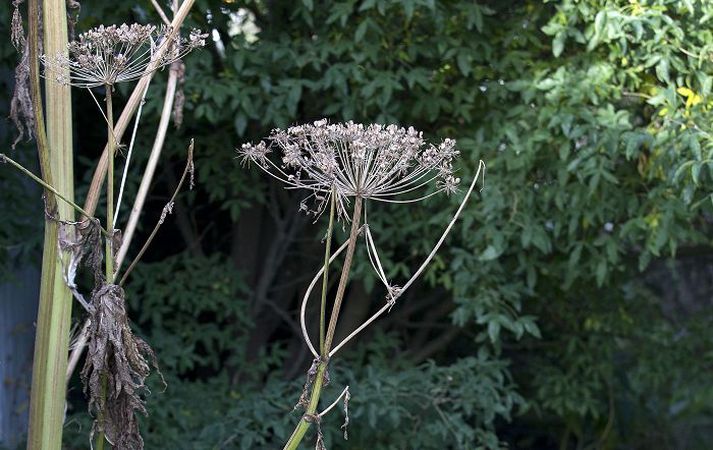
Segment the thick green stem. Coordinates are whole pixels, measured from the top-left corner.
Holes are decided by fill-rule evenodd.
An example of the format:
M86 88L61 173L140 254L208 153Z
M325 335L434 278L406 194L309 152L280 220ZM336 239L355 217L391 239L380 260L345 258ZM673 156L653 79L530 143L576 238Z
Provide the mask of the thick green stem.
M320 314L320 347L319 345L320 354L325 355L324 348L325 332L326 301L328 286L328 269L331 250L331 245L334 217L335 212L336 196L335 192L332 192L330 206L329 224L325 241L325 255L323 271L323 280L321 301Z
M333 340L337 322L349 275L360 227L360 222L362 210L362 198L356 196L347 252L342 270L334 303L330 317L330 321L324 343L321 349L322 358L318 364L317 371L312 387L309 404L306 411L282 450L296 450L303 438L311 423L309 419L315 417L323 384L324 373L327 368L328 356ZM329 258L327 258L325 266L326 273Z
M312 391L309 405L303 417L298 424L296 428L285 445L283 450L296 450L303 438L311 423L304 417L314 417L316 412L323 384L324 374L327 364L324 362L320 362L316 373L316 377L312 386Z
M63 280L62 265L58 263L58 223L52 220L46 220L41 282L33 366L28 439L27 448L31 450L57 450L61 449L65 407L66 384L58 382L66 371L72 296ZM30 0L28 5L30 84L41 173L44 183L57 189L45 189L47 211L65 220L72 220L74 216L72 207L67 204L56 204L55 191L71 203L73 195L71 100L69 87L60 85L48 79L45 88L46 92L47 120L45 124L40 88L39 63L39 0ZM44 13L44 49L46 54L67 53L67 36L66 9L64 0L45 0L42 9Z

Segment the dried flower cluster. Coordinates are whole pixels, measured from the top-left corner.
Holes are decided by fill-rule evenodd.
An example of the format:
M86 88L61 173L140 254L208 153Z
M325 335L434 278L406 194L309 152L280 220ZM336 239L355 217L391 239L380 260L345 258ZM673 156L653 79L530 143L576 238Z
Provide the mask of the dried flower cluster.
M455 140L447 139L437 146L426 144L421 133L411 127L407 129L392 125L364 125L351 122L332 124L324 119L310 124L291 127L286 130L273 130L267 140L254 144L244 144L238 151L244 163L252 161L269 174L293 188L302 188L312 191L312 195L319 201L317 211L322 211L329 196L335 193L340 216L344 217L350 196L381 201L403 203L418 201L442 191L453 193L461 180L453 175L452 161L459 153L455 148ZM398 195L413 193L427 186L436 181L437 191L409 199L393 199ZM268 157L274 147L281 152L282 162L279 166Z
M68 44L68 56L59 54L52 57L45 54L42 58L47 75L51 74L59 83L88 88L106 85L113 85L120 82L135 80L142 76L151 63L156 50L168 36L170 30L165 27L157 28L151 25L123 24L122 25L100 26L81 34L78 39ZM158 69L179 59L192 50L205 45L206 34L202 34L199 30L192 30L187 40L177 34L172 39L173 48L163 54L161 58L154 62L154 69Z

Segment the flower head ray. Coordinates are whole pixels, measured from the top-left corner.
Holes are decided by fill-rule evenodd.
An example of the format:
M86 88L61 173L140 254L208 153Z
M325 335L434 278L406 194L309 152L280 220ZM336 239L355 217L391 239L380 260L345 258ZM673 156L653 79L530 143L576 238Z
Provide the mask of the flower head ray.
M177 34L172 39L172 48L159 59L154 62L154 55L158 47L163 44L170 34L170 28L166 27L157 28L152 25L122 24L123 25L100 26L81 34L78 38L67 45L68 54L46 55L42 56L46 76L52 76L59 83L88 88L135 80L143 76L152 63L154 71L181 58L194 49L205 45L206 34L202 34L199 30L192 30L188 38L184 38Z
M286 130L275 129L266 140L255 144L244 144L238 151L242 163L253 162L264 171L293 189L305 189L327 196L332 190L337 197L339 217L346 217L345 203L348 198L354 197L400 203L417 202L440 192L453 193L460 180L453 175L452 160L460 154L455 148L455 140L447 139L437 146L425 143L421 133L412 128L402 128L395 125L364 125L351 122L332 124L325 119L309 124L291 127ZM435 182L436 190L410 199L394 199L396 197L425 188ZM282 156L280 166L267 157L275 150ZM323 203L318 205L317 212L324 208Z

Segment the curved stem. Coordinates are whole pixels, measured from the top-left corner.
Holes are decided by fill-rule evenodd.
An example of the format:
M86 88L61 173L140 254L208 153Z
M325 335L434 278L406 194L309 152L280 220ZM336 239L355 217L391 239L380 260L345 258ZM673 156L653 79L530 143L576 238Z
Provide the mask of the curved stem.
M327 407L321 412L319 414L320 418L321 417L327 414L331 410L343 399L345 395L349 395L349 386L346 386L345 388L339 396Z
M431 252L423 262L415 273L399 291L397 295L392 299L394 300L405 292L416 280L420 276L431 261L440 247L444 242L467 203L478 181L481 177L481 171L485 171L485 163L480 161L477 172L472 181L458 209ZM339 351L342 347L374 321L390 309L394 304L388 303L378 311L345 338L329 352L328 357L331 357Z
M312 343L307 331L306 322L306 310L309 298L314 288L326 267L322 267L314 276L303 297L300 312L300 324L304 340L314 357L319 359L320 355ZM349 241L347 240L332 254L328 262L328 266L335 260L348 245Z

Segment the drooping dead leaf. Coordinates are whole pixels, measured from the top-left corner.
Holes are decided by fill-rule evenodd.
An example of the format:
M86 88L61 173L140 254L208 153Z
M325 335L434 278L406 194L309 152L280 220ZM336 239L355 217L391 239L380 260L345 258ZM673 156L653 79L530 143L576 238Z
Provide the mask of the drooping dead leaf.
M21 49L24 45L26 40L23 26L23 22L22 15L20 11L20 6L25 0L13 0L12 3L14 9L11 21L11 41L13 45L17 51L21 51Z
M23 35L22 41L23 41L21 57L15 69L15 83L13 93L10 104L10 117L18 131L18 135L12 145L13 149L23 138L32 139L34 135L35 125L35 119L30 92L29 77L30 73L29 58L29 45Z
M120 286L113 284L105 284L93 292L90 308L89 340L87 357L81 375L89 401L89 407L95 418L92 434L103 431L108 441L118 450L143 450L143 440L140 434L136 413L147 414L141 394L149 391L144 382L150 371L149 363L158 371L154 352L146 342L133 334L129 326L125 306L125 294Z
M68 263L62 268L65 282L75 298L80 302L85 309L89 311L89 306L84 297L79 291L75 281L80 264L90 269L94 277L95 286L100 286L104 279L101 269L103 255L101 241L101 228L98 219L87 219L80 222L73 222L59 221L58 245L61 251L70 253Z

